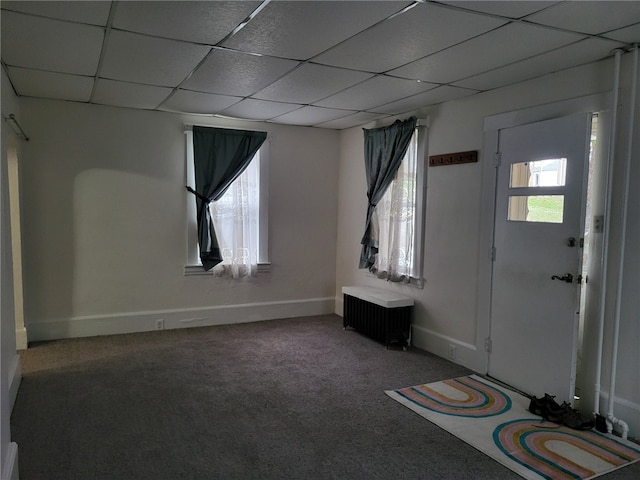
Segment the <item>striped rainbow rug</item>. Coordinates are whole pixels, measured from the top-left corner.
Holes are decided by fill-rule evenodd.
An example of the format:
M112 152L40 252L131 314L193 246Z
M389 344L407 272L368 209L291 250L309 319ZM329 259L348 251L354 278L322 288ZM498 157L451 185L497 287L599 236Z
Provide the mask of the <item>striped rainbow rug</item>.
M544 421L528 412L529 398L474 375L384 392L392 398L528 479L590 479L628 465L640 460L640 446L611 435L601 434L595 430L579 431Z

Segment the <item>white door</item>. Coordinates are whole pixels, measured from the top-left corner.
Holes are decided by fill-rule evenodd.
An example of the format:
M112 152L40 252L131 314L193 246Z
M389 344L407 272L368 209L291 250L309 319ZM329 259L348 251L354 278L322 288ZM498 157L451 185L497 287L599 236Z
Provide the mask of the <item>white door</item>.
M494 232L494 255L492 279L489 375L532 395L541 396L545 393L557 396L556 400L572 402L574 393L580 280L579 275L582 250L580 244L584 225L583 214L586 190L585 173L588 162L591 114L579 114L500 130L499 141L500 162L497 168L497 184Z

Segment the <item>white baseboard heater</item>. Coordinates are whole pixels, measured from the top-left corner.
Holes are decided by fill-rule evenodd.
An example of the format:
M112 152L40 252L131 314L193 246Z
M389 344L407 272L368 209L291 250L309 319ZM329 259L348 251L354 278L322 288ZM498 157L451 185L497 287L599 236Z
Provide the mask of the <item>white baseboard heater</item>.
M342 288L344 300L343 323L344 328L352 328L359 332L364 334L375 340L383 343L388 348L391 343L398 343L403 347L410 346L411 315L414 303L413 298L404 296L398 293L370 287L359 287L347 286Z

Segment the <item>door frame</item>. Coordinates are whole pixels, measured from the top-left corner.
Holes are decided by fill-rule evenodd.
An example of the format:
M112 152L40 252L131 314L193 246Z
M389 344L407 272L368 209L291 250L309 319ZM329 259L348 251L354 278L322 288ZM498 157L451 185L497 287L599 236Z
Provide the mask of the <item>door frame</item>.
M559 102L486 117L484 121L484 131L481 206L479 236L477 309L476 356L473 363L482 367L482 373L488 373L491 331L492 260L492 249L493 243L497 187L496 153L499 145L499 130L574 114L610 110L612 93L608 92Z

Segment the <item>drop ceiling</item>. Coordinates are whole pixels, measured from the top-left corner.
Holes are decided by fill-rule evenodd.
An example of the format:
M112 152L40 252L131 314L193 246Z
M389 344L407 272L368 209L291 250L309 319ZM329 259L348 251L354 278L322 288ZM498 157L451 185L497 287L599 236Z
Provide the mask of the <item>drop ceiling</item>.
M140 109L229 117L277 123L343 129L526 80L607 57L617 48L626 49L640 40L640 1L264 1L65 1L1 1L1 63L17 95Z

